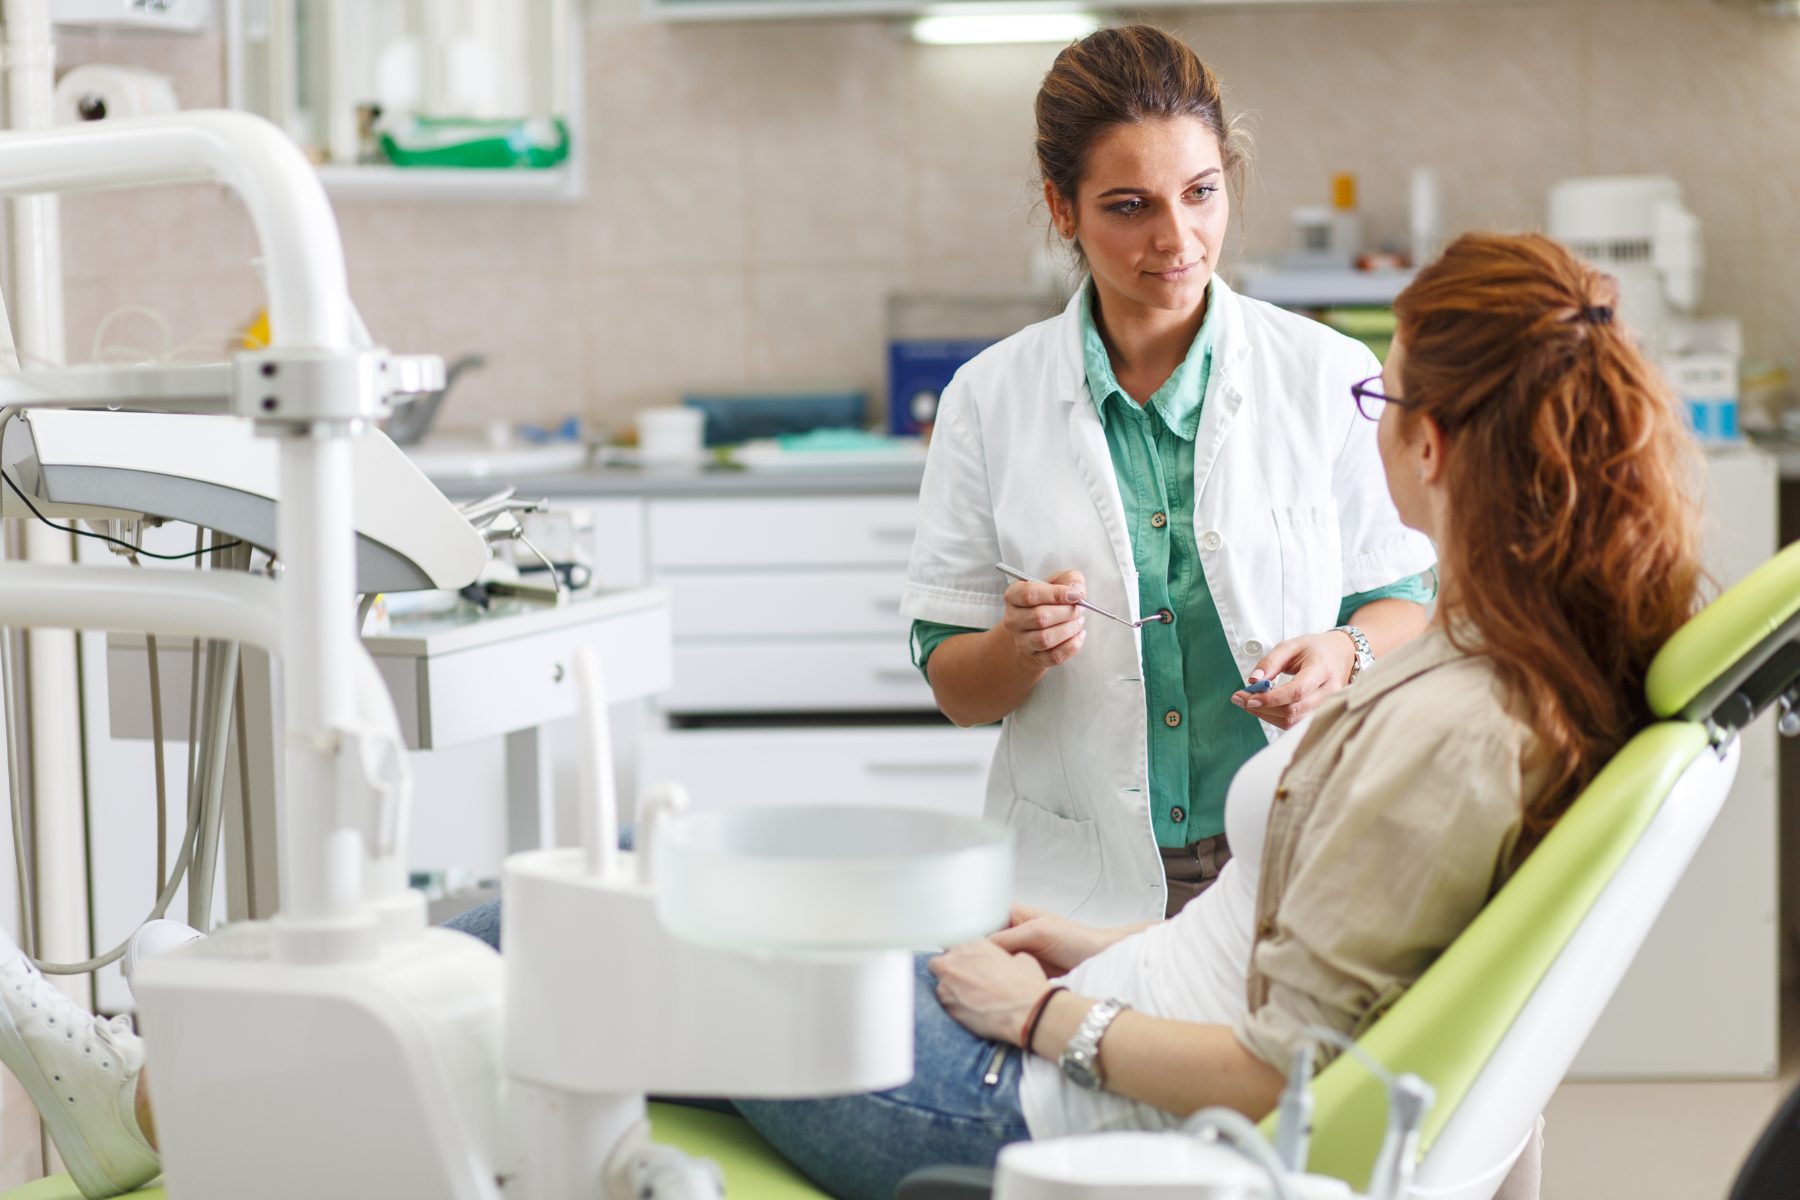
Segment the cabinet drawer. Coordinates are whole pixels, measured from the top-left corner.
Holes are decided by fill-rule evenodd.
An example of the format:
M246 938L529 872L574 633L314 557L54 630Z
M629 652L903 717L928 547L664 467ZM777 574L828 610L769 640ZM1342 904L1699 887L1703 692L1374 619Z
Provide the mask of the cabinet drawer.
M639 744L638 776L642 790L671 779L687 787L695 809L788 805L823 805L925 808L981 816L989 767L999 735L997 727L979 728L679 731L644 735Z
M575 715L578 705L573 656L581 645L591 645L600 657L609 701L616 702L654 694L667 686L670 673L667 609L657 606L591 624L582 624L434 656L377 654L375 661L394 698L408 749L439 748L542 724Z
M909 558L919 504L914 497L856 497L651 500L649 507L650 558L653 570L828 565L887 565L904 567Z
M675 638L880 636L905 641L911 624L898 613L906 576L900 570L844 571L728 572L683 573L660 578L671 593L672 628Z
M674 650L674 686L658 698L658 707L667 712L722 712L934 709L935 705L930 689L910 662L907 641L900 637L875 640L760 641L754 644L712 643L678 643Z

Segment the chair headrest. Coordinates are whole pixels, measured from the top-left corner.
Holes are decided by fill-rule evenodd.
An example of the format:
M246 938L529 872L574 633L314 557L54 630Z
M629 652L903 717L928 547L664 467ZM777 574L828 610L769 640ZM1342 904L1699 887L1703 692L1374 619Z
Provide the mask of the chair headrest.
M1676 632L1653 660L1646 679L1646 695L1653 713L1664 718L1680 716L1695 720L1712 720L1729 701L1733 726L1740 727L1794 680L1787 668L1789 658L1800 672L1800 542L1786 548L1721 595ZM1753 711L1740 712L1747 703Z

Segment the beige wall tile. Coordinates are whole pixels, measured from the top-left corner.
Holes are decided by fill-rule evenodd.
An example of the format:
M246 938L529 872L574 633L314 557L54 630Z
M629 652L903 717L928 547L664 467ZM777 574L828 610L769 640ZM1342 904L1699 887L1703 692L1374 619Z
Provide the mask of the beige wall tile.
M109 278L65 280L64 295L65 354L67 363L77 364L91 361L94 335L102 319L116 307L114 282Z
M423 325L419 350L443 355L447 361L475 351L487 354L487 366L467 374L447 400L438 420L445 428L483 425L492 420L551 422L582 409L581 289L570 277L494 272L431 270L420 273L418 287L431 301L421 305Z
M905 151L905 46L888 21L746 25L741 33L743 108L748 131L745 180L751 259L760 264L891 261L904 256L911 189Z
M265 303L265 294L253 275L247 271L174 276L124 276L113 283L112 311L120 314L108 327L104 344L116 350L109 358L115 360L124 347L133 347L185 361L220 361L238 346L242 332ZM71 338L68 345L71 360L87 360L91 352L91 335L78 344ZM120 310L140 307L155 311L167 325L168 347L164 349L159 323L144 315Z
M660 24L641 21L635 0L594 0L588 34L589 193L577 205L338 204L356 295L380 337L398 348L458 352L479 344L498 356L461 401L471 414L514 410L547 416L584 404L598 417L673 399L686 387L856 381L877 389L884 373L885 301L889 289L1001 291L1024 287L1045 244L1033 181L1031 99L1057 47L917 47L890 20ZM1282 249L1292 206L1324 201L1332 172L1356 172L1371 242L1405 238L1410 170L1434 165L1444 181L1449 229L1539 226L1549 185L1566 176L1617 171L1666 171L1681 181L1710 245L1707 311L1742 315L1753 354L1800 356L1800 182L1800 23L1709 0L1430 4L1158 10L1150 18L1177 30L1221 73L1230 103L1254 121L1257 173L1236 206L1245 231L1228 254ZM181 325L236 319L234 283L254 244L240 209L216 187L69 197L64 203L71 346L82 353L101 312L159 282ZM173 73L186 103L218 93L217 41L109 34L64 36L62 61L126 61Z
M579 227L577 210L567 203L517 203L509 204L426 204L414 211L413 266L428 271L460 270L528 272L537 275L579 275L584 264L583 248L576 234Z
M709 25L596 25L589 31L588 198L580 210L581 232L595 270L658 267L677 264L735 271L745 258L748 217L745 206L744 141L736 27Z
M583 384L589 417L604 424L624 425L639 407L677 403L685 390L742 388L749 381L746 283L743 276L693 272L596 278L587 286L583 327Z
M354 201L335 200L333 204L349 270L353 272L408 270L420 265L417 231L420 226L436 219L426 205L394 201Z
M1759 30L1765 19L1748 7L1685 3L1624 5L1591 10L1593 47L1590 107L1590 170L1596 174L1656 173L1670 175L1682 183L1686 204L1703 220L1708 238L1740 239L1759 235L1756 185L1758 99L1754 75Z
M1036 177L1032 99L1060 46L918 46L909 53L911 122L907 132L912 198L908 214L909 254L913 259L1027 257L1040 243L1045 216Z
M413 272L392 270L361 271L353 263L350 275L351 297L375 341L397 353L426 352L426 305L422 302L421 282Z
M883 398L887 332L886 301L896 282L890 273L877 271L770 271L753 276L751 287L750 379L758 384L837 387L850 386L865 389L876 402Z

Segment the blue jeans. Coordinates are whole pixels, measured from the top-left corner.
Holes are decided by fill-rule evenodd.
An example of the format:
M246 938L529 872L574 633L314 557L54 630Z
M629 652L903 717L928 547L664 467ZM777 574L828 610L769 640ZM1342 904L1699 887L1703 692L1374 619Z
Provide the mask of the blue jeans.
M898 1180L915 1169L940 1164L992 1167L1001 1146L1030 1138L1018 1096L1022 1062L1018 1049L976 1037L945 1012L936 995L936 983L922 954L915 961L915 1070L911 1082L884 1092L808 1100L736 1100L729 1103L783 1155L823 1189L841 1200L890 1200ZM445 925L476 936L499 949L500 901L495 899L455 917Z

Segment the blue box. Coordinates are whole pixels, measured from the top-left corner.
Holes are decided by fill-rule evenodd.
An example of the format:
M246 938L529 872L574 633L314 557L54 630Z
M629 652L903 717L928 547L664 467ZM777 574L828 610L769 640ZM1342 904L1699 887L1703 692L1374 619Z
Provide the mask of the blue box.
M894 340L889 343L889 433L898 436L919 436L935 419L939 397L959 368L999 339L974 340Z
M690 394L683 397L683 404L706 413L704 444L709 447L811 431L818 428L863 428L867 396L860 392L841 392L738 394Z

